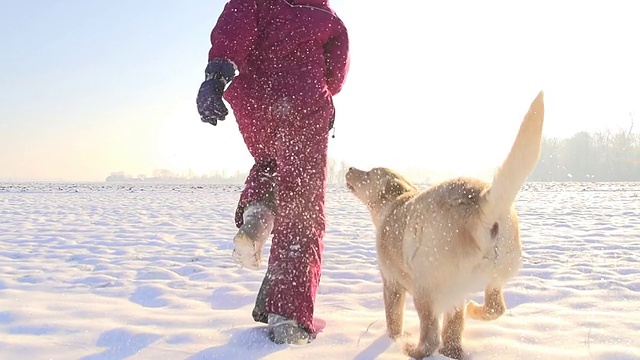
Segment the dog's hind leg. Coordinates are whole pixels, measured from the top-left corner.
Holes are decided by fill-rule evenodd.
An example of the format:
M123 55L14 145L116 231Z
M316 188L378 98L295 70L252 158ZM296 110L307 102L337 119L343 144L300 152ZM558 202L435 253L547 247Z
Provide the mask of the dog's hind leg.
M464 327L464 307L459 307L446 314L443 324L442 335L442 340L443 346L439 352L443 355L455 359L462 359L463 353L461 342L462 338L462 334Z
M438 317L434 310L432 301L425 295L420 295L420 293L414 293L414 305L420 321L420 338L418 344L406 344L404 349L407 355L416 359L420 359L432 355L438 347L440 342L439 333L439 324Z
M501 287L487 287L485 290L485 302L483 306L472 300L467 304L466 309L467 313L472 319L490 321L498 318L505 313L506 307Z
M384 299L386 320L388 334L393 340L397 339L403 335L403 321L406 293L405 289L399 284L397 282L389 281L383 279L383 295Z

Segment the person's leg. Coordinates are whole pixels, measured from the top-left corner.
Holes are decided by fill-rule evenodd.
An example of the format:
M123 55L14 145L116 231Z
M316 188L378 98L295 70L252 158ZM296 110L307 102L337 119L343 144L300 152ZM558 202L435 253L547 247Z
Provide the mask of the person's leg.
M276 210L275 172L276 170L276 161L266 156L261 156L263 151L263 147L256 146L257 149L250 150L255 162L250 171L245 181L243 191L242 191L237 205L234 219L237 227L240 228L244 222L244 213L248 205L258 202L263 204L271 210L274 214ZM257 156L252 154L258 154Z
M247 181L236 211L236 224L239 224L237 233L234 238L234 249L232 256L236 262L247 269L258 270L262 262L263 248L273 229L275 218L275 201L273 173L275 162L256 163L253 167Z
M243 267L255 270L259 269L264 245L271 233L274 225L276 207L275 188L275 179L276 163L273 154L269 154L269 149L273 149L275 131L266 121L264 116L256 113L247 115L240 113L235 113L239 128L247 147L255 162L248 175L235 212L235 221L238 231L234 239L234 250L232 254L233 259Z
M258 296L253 314L256 321L271 322L269 314L279 315L285 320L293 320L313 336L315 332L313 325L314 304L321 273L321 266L325 225L325 202L328 129L332 109L329 105L314 112L290 119L282 124L276 137L277 161L278 172L276 177L277 187L278 208L267 272Z

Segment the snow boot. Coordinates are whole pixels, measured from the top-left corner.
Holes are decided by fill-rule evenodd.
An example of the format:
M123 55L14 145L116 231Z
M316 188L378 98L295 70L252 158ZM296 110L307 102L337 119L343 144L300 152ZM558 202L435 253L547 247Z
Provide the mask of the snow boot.
M310 342L310 335L308 331L302 327L299 326L295 320L292 320L280 315L270 313L268 316L268 323L267 330L269 339L276 344L285 344L302 345Z
M253 270L258 270L262 261L263 248L273 229L275 217L272 211L266 206L262 204L256 203L248 205L244 211L243 218L244 221L234 238L234 249L232 255L233 259L240 265L245 268Z

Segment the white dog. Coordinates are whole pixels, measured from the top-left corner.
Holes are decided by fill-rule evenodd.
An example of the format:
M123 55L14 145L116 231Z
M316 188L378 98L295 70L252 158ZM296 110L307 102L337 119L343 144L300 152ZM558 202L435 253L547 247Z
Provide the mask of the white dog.
M521 266L521 248L517 215L513 204L521 187L536 165L540 155L544 114L543 95L541 91L531 105L508 156L497 172L491 184L473 178L459 178L446 181L421 191L396 172L385 168L377 168L367 171L351 168L346 175L346 183L351 192L369 208L376 231L377 256L382 279L387 328L390 337L396 339L403 335L403 316L406 292L412 296L420 322L420 337L417 345L409 344L404 349L409 356L420 358L432 355L442 342L441 354L458 359L463 357L461 342L465 311L472 319L495 320L506 311L502 288L506 281L515 275ZM483 289L486 293L483 306L472 301L464 305L469 294ZM441 313L445 316L441 333L439 320Z

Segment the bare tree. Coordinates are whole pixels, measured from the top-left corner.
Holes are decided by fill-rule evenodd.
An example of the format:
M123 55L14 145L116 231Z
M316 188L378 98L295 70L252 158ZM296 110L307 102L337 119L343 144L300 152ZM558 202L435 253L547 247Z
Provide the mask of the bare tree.
M630 129L622 129L614 134L608 131L592 134L581 132L568 139L544 138L542 146L541 159L530 177L530 181L640 181L640 134L633 134L633 116Z

